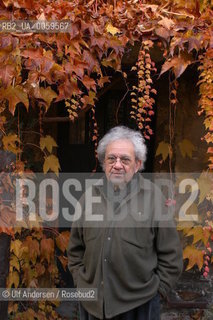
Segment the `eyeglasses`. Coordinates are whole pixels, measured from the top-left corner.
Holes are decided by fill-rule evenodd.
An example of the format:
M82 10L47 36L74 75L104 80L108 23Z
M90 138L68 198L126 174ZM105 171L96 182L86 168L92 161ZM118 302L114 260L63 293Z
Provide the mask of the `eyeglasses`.
M115 164L117 161L118 158L120 162L124 165L128 165L130 164L132 160L126 156L123 156L119 157L111 155L112 156L108 156L106 159L106 162L111 165Z

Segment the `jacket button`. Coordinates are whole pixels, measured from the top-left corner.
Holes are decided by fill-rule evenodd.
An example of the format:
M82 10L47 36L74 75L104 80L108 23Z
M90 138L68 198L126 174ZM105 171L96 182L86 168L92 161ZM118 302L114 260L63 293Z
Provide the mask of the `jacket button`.
M104 262L107 262L107 259L105 257Z
M111 237L106 238L110 241L111 239Z
M105 285L104 284L103 280L102 282L101 280L101 286Z

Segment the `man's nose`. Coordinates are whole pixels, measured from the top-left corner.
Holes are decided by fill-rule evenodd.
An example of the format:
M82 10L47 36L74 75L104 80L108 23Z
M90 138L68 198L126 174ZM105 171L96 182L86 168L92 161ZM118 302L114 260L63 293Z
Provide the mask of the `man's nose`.
M118 169L123 168L123 165L120 158L118 157L117 157L114 164L114 168Z

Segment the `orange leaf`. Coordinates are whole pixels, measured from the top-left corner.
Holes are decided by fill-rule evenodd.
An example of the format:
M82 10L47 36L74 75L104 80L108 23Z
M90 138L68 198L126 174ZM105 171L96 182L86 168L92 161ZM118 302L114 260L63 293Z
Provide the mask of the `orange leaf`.
M15 67L11 65L5 65L0 67L0 77L2 84L5 87L3 88L9 87L7 86L11 85L11 83L13 78L16 74L15 69Z
M200 271L203 265L203 255L202 251L199 250L194 247L195 246L188 246L186 247L183 252L183 259L188 259L189 261L186 270L187 270L191 269L194 265L197 265Z
M175 57L170 60L165 62L162 67L160 74L161 75L167 71L172 68L177 79L180 75L184 72L187 67L191 62L191 56L187 54L182 54L178 57Z
M50 239L42 239L40 244L41 254L41 258L42 258L41 260L42 262L45 258L50 264L50 262L54 257L54 242L53 240L49 238Z
M85 75L82 80L81 80L84 85L87 89L88 91L92 89L94 91L96 91L96 84L95 80L91 78L86 75Z
M64 270L66 271L67 266L68 262L68 258L64 256L59 256L58 258L60 261L62 265Z
M22 248L27 248L25 247L29 248L29 259L34 263L35 263L37 258L40 254L39 244L38 240L34 239L33 240L31 236L27 236L27 237L23 243L22 246Z
M60 233L58 237L56 239L56 244L59 249L64 253L67 248L69 240L70 234L70 232L69 231L65 231L61 233Z
M209 147L207 151L207 153L213 153L213 147Z

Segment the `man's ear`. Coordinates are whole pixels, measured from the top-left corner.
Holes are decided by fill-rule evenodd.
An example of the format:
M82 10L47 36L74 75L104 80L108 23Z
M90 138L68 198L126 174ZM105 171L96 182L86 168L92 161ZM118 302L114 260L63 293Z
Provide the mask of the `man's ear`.
M141 167L142 163L142 161L141 160L136 160L135 172L136 174Z

